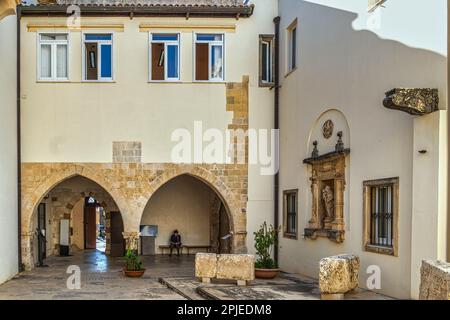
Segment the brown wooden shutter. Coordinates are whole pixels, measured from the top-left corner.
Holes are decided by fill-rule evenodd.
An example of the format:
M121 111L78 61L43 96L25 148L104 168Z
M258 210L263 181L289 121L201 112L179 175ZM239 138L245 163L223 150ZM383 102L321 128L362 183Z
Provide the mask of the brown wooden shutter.
M98 52L97 43L86 43L86 80L98 80Z
M196 46L196 80L208 80L209 78L209 71L208 65L209 61L208 56L209 58L209 45L206 43L197 43Z
M164 61L164 44L162 43L152 43L152 80L164 80L165 76Z

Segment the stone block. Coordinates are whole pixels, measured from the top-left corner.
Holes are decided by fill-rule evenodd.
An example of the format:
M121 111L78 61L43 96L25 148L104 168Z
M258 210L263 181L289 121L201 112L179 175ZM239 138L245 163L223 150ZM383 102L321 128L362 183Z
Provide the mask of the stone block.
M248 281L254 280L254 268L255 258L253 255L245 254L222 254L218 255L217 274L217 279L222 279Z
M358 287L359 271L360 262L358 257L354 255L349 255L339 255L321 259L319 270L319 284L321 293L325 295L336 294L344 294Z
M419 300L450 300L450 263L440 261L424 260L423 259L421 269L421 280L419 296Z
M195 276L202 279L207 278L215 278L217 273L217 256L216 254L204 253L197 253L195 257Z

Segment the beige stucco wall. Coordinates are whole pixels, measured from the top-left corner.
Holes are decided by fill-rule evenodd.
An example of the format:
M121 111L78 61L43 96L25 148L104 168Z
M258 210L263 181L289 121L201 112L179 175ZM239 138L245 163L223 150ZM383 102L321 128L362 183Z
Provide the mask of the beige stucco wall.
M233 113L226 110L226 92L225 83L193 83L193 30L181 30L181 81L177 83L148 83L148 32L139 32L139 25L144 23L223 25L236 25L235 32L225 32L225 82L241 82L244 75L249 75L249 127L256 129L272 128L273 124L273 90L258 87L258 34L273 34L274 30L272 19L277 15L277 2L273 0L257 0L254 15L248 19L205 19L193 18L188 20L181 18L82 18L82 24L124 24L124 32L114 32L114 83L86 83L81 81L82 69L82 35L80 31L70 31L70 58L69 69L70 81L66 83L39 83L36 78L36 50L37 32L28 32L27 24L65 24L65 18L36 18L24 17L22 21L22 59L23 63L22 90L23 162L95 162L108 163L112 161L112 141L142 141L142 162L149 163L171 162L170 152L175 143L170 140L172 130L185 127L193 133L194 121L202 120L204 129L217 128L223 132L232 121ZM249 165L247 216L248 220L247 230L250 235L265 220L272 220L273 204L272 193L273 177L261 176L259 165ZM247 245L252 251L253 243L251 235L247 240ZM220 30L203 30L207 32L223 32Z
M0 268L0 283L2 283L16 274L18 270L18 246L17 241L18 237L17 216L17 168L16 123L16 16L9 16L0 20L0 135L0 242L0 255L1 259Z
M281 190L299 189L299 240L280 238L280 264L285 271L303 273L314 277L318 277L318 261L324 257L342 253L356 253L361 259L360 286L365 288L368 275L366 271L368 266L375 265L381 268L381 292L399 298L411 298L411 233L413 206L413 158L417 150L414 144L414 117L402 112L385 109L382 105L385 92L395 87L439 88L441 99L440 108L446 109L446 57L441 53L446 42L445 30L439 28L446 20L441 1L430 3L420 24L424 31L412 35L408 30L417 30L417 20L409 18L424 8L420 4L402 0L403 4L388 1L382 10L381 21L376 30L369 30L365 24L369 16L367 12L367 1L311 1L279 0L281 18L281 48L286 48L286 27L298 17L298 69L286 77L286 50L281 56L282 83L281 94ZM350 137L346 144L352 149L347 162L345 205L346 241L340 246L326 239L306 240L302 238L303 230L307 225L311 215L310 186L308 168L301 161L310 156L311 129L321 114L328 109L337 109L346 117ZM363 251L363 181L398 176L400 180L399 221L399 257L394 257ZM339 128L335 128L332 144L319 140L320 155L332 150ZM438 216L436 199L423 202L430 216ZM425 128L430 132L439 132L442 128L433 126ZM418 243L428 233L423 233L417 239ZM427 182L435 186L439 184L438 180ZM432 141L427 140L425 145L431 148ZM280 218L283 209L280 204Z
M163 186L152 196L145 209L141 221L141 225L154 225L158 226L158 235L155 242L157 252L161 253L158 248L159 245L167 245L173 230L178 229L182 238L182 243L188 245L210 245L210 217L212 189L198 179L185 175L174 179Z

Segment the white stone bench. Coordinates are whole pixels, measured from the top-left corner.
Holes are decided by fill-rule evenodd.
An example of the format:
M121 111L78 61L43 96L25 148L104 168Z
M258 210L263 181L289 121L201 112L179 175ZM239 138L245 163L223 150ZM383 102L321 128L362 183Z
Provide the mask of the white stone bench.
M236 280L238 285L247 285L247 282L254 280L254 268L255 258L253 255L243 254L223 254L197 253L195 260L195 276L202 279L202 282L206 283L210 283L211 279Z
M321 298L324 300L341 300L344 298L344 294L358 287L360 262L358 257L354 255L344 254L321 259L319 265L319 285L321 293Z

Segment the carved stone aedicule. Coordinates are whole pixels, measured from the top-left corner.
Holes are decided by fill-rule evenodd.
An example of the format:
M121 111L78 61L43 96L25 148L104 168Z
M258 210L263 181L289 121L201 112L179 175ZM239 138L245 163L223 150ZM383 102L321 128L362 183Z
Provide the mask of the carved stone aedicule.
M305 237L312 239L319 237L326 237L333 241L340 243L344 241L344 202L345 178L345 160L350 151L349 149L330 153L314 158L305 159L304 162L312 166L310 181L311 180L312 205L311 218L309 222L309 227L305 229Z
M438 110L439 98L438 89L433 89L427 88L423 89L411 88L396 88L386 93L386 97L383 102L383 105L387 108L403 111L413 115L424 115Z

